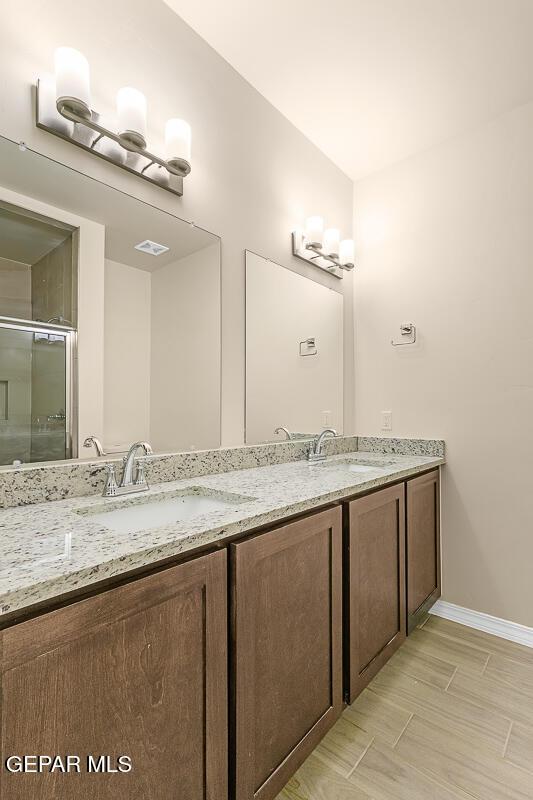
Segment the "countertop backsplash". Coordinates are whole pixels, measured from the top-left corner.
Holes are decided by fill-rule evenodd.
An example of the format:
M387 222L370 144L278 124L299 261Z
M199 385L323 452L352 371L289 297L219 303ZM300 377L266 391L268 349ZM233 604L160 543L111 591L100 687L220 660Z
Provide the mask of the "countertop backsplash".
M106 479L105 464L114 463L119 474L122 467L122 459L103 457L90 460L39 464L27 464L20 467L5 467L0 470L0 508L9 508L77 497L84 497L101 494ZM147 481L156 484L214 474L299 461L305 459L310 445L310 440L296 440L207 450L145 456ZM444 442L440 440L400 439L373 437L339 436L325 440L324 451L328 456L340 455L358 450L406 455L444 457Z

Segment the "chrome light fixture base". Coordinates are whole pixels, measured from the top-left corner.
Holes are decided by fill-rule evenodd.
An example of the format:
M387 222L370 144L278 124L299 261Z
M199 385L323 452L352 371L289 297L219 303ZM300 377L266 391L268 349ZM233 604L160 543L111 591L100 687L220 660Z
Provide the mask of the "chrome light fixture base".
M118 136L121 146L130 152L141 153L147 148L147 143L144 137L140 134L130 130L121 132Z
M100 124L100 115L77 100L65 97L60 98L55 109L53 105L46 107L47 96L45 92L40 91L40 80L36 86L36 123L37 127L77 146L137 176L178 196L183 196L183 179L191 170L190 163L177 158L167 162L146 149L138 137L135 141L129 137L124 138ZM114 141L127 152L125 161L120 161L105 152L95 149L95 145L104 138ZM72 134L60 125L54 126L54 117L56 110L64 118L74 123ZM88 135L88 129L96 134L92 139Z
M191 170L191 166L187 160L175 158L171 159L167 162L167 168L172 168L177 172L175 173L185 177L189 174Z
M61 96L57 101L57 109L60 114L66 118L71 119L71 114L75 115L79 118L86 120L91 118L91 110L88 105L79 99L71 97Z
M298 230L292 232L292 252L295 257L307 262L340 279L344 278L344 271L350 271L354 268L354 264L347 264L343 265L336 257L324 254L316 244L307 242L305 235L302 231Z

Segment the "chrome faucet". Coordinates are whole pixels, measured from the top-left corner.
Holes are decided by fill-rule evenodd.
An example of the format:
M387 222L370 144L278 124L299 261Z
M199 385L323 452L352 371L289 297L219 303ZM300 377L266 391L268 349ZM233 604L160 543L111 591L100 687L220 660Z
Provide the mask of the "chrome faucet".
M308 453L308 461L312 463L323 461L326 457L322 450L322 446L325 439L327 436L336 437L337 433L335 429L331 428L325 428L320 434L316 436L312 443L311 447Z
M127 455L123 460L124 466L122 477L120 482L117 486L114 464L106 464L107 474L108 472L104 489L103 496L107 497L149 490L149 487L146 481L144 470L144 462L136 461L136 453L141 448L147 456L153 453L152 447L146 442L136 442L130 448Z
M281 427L277 427L274 431L274 434L283 433L284 433L287 440L292 440L292 435L288 428L284 426L279 426Z
M138 449L142 449L147 456L153 453L152 447L146 442L135 442L130 448L127 455L124 460L124 469L122 479L119 488L125 488L134 485L138 486L143 484L148 489L144 476L144 463L138 463L136 472L135 481L133 478L133 470L136 463L135 458ZM138 481L141 477L142 481Z
M90 448L88 447L94 446L98 457L104 456L105 452L101 443L99 439L95 435L90 435L84 440L83 445L86 448Z

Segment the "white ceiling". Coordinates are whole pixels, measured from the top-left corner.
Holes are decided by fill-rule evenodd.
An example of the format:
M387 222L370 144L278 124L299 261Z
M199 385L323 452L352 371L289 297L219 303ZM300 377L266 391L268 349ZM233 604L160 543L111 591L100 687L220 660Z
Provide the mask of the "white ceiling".
M354 180L428 148L530 100L533 96L533 0L323 0L224 0L164 0L171 7L263 95Z

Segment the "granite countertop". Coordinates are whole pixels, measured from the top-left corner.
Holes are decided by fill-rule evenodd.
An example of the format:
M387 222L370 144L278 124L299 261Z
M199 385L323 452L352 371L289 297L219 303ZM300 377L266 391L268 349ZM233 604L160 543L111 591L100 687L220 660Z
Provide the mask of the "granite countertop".
M10 614L44 601L55 601L63 594L204 546L220 542L253 529L369 490L419 473L445 463L441 457L358 451L332 457L321 463L312 465L302 461L245 469L152 485L150 492L118 498L80 497L3 510L0 515L0 615ZM235 500L229 506L197 516L191 520L136 532L119 533L103 526L93 515L102 511L145 502L151 498L185 493ZM346 464L347 459L383 465L364 473L350 472Z

